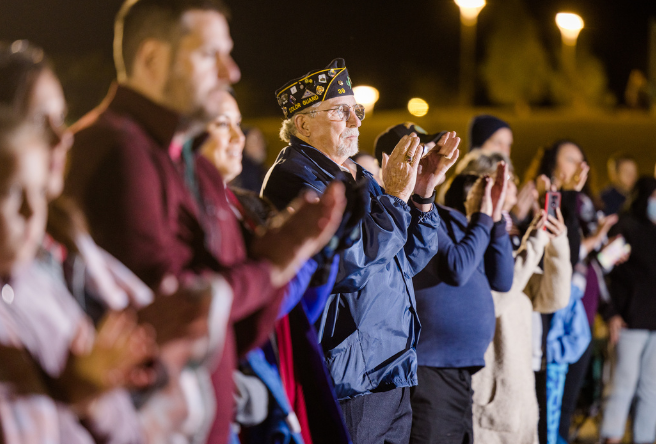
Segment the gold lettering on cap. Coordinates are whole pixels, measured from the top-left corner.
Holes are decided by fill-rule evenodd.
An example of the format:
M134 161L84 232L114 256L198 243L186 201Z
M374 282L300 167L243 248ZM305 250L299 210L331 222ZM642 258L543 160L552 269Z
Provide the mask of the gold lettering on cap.
M302 103L304 106L313 102L317 100L318 100L319 97L316 95L315 95L311 97L302 101Z

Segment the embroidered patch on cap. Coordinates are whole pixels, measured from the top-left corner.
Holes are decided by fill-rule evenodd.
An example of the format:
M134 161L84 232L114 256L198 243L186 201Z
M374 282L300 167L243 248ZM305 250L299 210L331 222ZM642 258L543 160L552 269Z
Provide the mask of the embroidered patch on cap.
M353 95L351 79L346 68L344 59L338 58L332 61L326 68L318 70L312 71L301 77L290 81L276 91L277 100L286 118L290 118L295 114L312 105L335 97L339 97L347 95ZM313 85L317 86L310 88Z

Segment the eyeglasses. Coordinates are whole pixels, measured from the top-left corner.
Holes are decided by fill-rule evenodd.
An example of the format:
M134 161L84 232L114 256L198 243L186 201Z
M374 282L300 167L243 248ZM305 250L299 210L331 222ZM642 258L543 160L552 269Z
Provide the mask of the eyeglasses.
M364 120L365 116L365 107L360 104L356 104L352 106L342 104L334 108L323 110L313 110L306 113L298 113L301 114L309 114L319 112L328 112L328 118L333 121L349 121L351 114L351 107L356 116L360 121Z

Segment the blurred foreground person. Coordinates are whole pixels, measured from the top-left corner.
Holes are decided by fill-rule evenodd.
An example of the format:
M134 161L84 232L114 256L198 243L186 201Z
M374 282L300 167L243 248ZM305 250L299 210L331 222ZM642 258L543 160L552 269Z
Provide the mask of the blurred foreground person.
M411 279L437 251L438 214L433 205L434 189L444 178L444 174L457 159L459 139L452 133L443 146L432 150L423 158L417 135L405 136L390 156L385 156L382 167L385 190L381 189L370 173L349 159L358 152L358 129L364 116L364 107L356 103L351 87L351 81L343 59L335 59L326 68L310 72L287 83L275 93L285 118L279 135L290 145L282 150L265 180L263 194L281 210L302 190L308 189L323 193L328 183L341 176L349 188L366 187L371 200L360 226L360 235L352 246L343 252L336 283L319 324L319 336L347 426L354 443L407 443L412 419L408 388L417 384L416 363L416 348L420 327Z
M73 139L65 124L66 104L61 86L42 50L23 40L0 46L0 76L5 80L0 88L0 102L8 106L13 114L24 121L34 123L43 132L48 143L48 170L46 195L49 201L47 232L42 239L40 251L36 259L39 266L48 270L57 281L50 285L71 292L67 296L79 305L101 331L115 328L110 325L134 318L134 309L139 309L142 322L151 325L140 327L151 333L141 339L153 341L153 331L160 342L160 354L153 355L139 367L130 368L131 375L125 382L93 403L94 408L84 413L85 426L99 439L109 439L113 441L141 439L143 429L126 389L140 390L156 381L159 358L167 354L166 338L181 325L187 325L191 320L206 317L203 298L196 298L185 306L188 311L175 306L175 319L167 321L164 328L146 315L154 310L165 317L173 312L170 302L183 302L183 291L153 303L153 292L123 265L105 251L98 247L88 233L84 216L70 201L60 198L63 186L65 159ZM82 384L77 396L94 396L93 389ZM37 323L28 327L45 331L47 324ZM110 340L104 347L114 346Z
M603 204L603 210L606 215L617 214L621 211L627 198L630 194L638 178L638 167L634 158L628 154L620 153L616 153L607 161L607 166L608 176L611 182L609 186L601 192L599 197Z
M2 297L0 301L0 355L3 359L0 368L0 428L7 444L40 442L65 443L92 443L91 434L81 426L80 419L95 425L95 412L105 393L119 387L134 386L139 367L154 357L156 349L152 333L137 324L134 312L111 313L104 317L95 331L91 322L70 294L56 267L49 263L47 251L40 247L44 238L47 213L47 192L49 184L50 147L40 126L27 123L12 113L0 113L0 265L0 281ZM133 430L135 423L124 424L125 429Z
M615 267L609 276L611 300L610 309L605 315L609 322L611 343L616 345L617 361L610 394L605 407L600 434L607 444L621 443L624 435L629 411L635 397L635 410L632 427L633 442L637 444L653 443L656 439L656 298L652 295L656 284L656 178L644 177L636 182L634 199L629 210L612 230L611 234L621 234L632 247L628 261Z
M183 283L188 279L199 278L202 288L212 294L209 321L196 327L209 331L209 341L200 352L181 343L176 353L176 367L166 369L176 378L191 358L219 362L212 379L222 383L214 384L216 419L211 429L212 442L227 442L233 411L233 391L232 375L238 357L265 340L273 328L282 296L280 289L294 274L297 267L329 240L340 221L344 205L343 189L333 185L319 202L298 202L299 209L285 224L258 237L247 251L238 223L228 204L222 178L213 165L197 153L195 140L217 115L217 98L230 84L239 80L240 72L230 55L232 48L225 7L220 1L205 0L126 1L119 13L115 25L115 60L119 85L113 85L105 101L77 124L66 191L83 209L98 243L123 262L149 286L156 288L171 274ZM195 433L206 429L204 414L210 406L204 405L198 415ZM224 318L230 318L227 330L221 327ZM200 395L208 393L208 388L199 387Z

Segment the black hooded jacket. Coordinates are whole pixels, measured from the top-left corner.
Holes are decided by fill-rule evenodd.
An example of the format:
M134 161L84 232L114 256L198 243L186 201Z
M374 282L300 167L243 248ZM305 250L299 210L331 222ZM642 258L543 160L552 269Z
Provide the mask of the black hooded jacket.
M604 315L608 318L618 313L631 329L643 329L656 331L656 224L647 218L647 205L649 197L656 191L656 179L650 177L640 178L634 189L634 199L628 212L621 216L619 221L611 231L610 236L621 234L632 248L629 260L623 264L616 266L609 275L610 285L611 303Z

